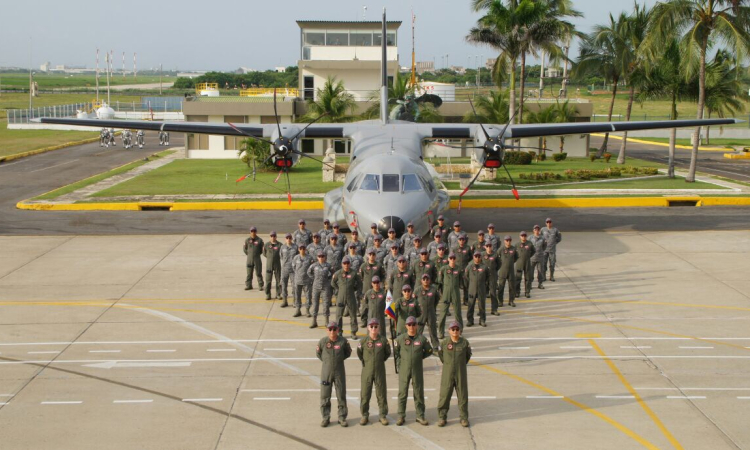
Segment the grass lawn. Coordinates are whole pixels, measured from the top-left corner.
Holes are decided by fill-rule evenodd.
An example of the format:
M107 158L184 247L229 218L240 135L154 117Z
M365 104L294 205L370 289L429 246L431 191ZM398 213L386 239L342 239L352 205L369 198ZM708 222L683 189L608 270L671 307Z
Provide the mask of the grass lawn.
M710 138L710 146L750 146L750 139L717 138ZM661 143L669 144L669 138L654 138L648 137L650 138L636 138L642 140ZM692 146L690 139L680 139L676 139L676 144L679 145Z
M34 200L49 200L54 199L84 187L91 185L108 178L128 171L147 163L142 158L140 159L103 173L87 178L44 194L34 198ZM174 153L174 150L166 150L147 157L149 161Z
M44 73L37 70L34 76L34 80L39 86L40 90L51 89L82 87L95 88L96 84L95 74L72 74ZM27 89L29 86L29 77L28 73L4 73L0 76L3 88L16 88ZM124 78L121 74L113 76L110 80L110 85L150 84L159 82L159 76L139 76L135 80L130 73ZM106 75L102 74L100 77L100 89L107 86ZM163 76L162 82L173 82L176 78L167 76Z
M253 182L251 177L239 183L235 183L236 179L251 172L247 166L237 160L178 160L126 182L117 185L96 194L95 197L106 197L140 195L218 194L286 194L286 180L283 175L275 184L274 182L279 172L257 172L257 181ZM310 160L303 160L290 171L291 194L310 193L324 193L342 185L342 183L323 183L320 163Z
M619 180L615 178L610 181L594 183L586 183L564 184L570 182L563 180L556 183L550 183L549 189L707 189L724 190L725 188L713 184L697 181L694 183L686 183L682 177L671 179L666 177L642 178L642 177ZM475 184L471 190L484 190L511 189L511 185L507 184L488 185L484 184L479 185ZM460 189L459 183L453 182L444 183L448 189L455 190ZM526 187L519 185L519 189L546 189L543 184L539 183L535 186L530 186Z
M7 156L47 147L63 144L69 142L77 141L98 136L98 132L80 131L36 130L8 130L4 124L0 124L0 156Z

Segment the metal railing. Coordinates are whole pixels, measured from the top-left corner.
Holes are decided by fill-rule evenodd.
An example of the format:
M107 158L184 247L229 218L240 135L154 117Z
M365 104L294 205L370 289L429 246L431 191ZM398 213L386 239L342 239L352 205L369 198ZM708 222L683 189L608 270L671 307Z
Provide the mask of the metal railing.
M248 89L241 89L239 95L242 97L269 96L273 96L275 90L278 96L287 97L299 97L298 90L295 88L250 88Z
M30 123L32 119L43 117L63 118L70 117L75 117L80 110L89 113L95 112L97 108L101 106L102 102L95 102L90 102L62 105L48 106L29 109L6 109L7 124L26 124ZM171 98L160 99L158 97L153 99L145 98L140 102L122 102L116 101L110 106L117 112L153 113L172 112L182 112L182 100L178 103ZM179 96L178 99L183 100Z

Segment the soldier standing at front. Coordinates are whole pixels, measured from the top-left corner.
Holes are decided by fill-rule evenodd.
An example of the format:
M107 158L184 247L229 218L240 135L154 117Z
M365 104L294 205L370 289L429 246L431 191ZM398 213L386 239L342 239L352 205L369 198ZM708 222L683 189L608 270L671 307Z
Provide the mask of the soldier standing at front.
M320 427L326 427L330 424L331 401L332 386L335 385L338 405L338 422L343 427L349 426L346 421L348 410L346 399L346 377L344 361L351 355L352 350L346 338L339 336L339 332L336 322L329 322L328 327L328 336L321 339L316 348L316 356L322 361L321 378L321 412L323 419Z
M502 307L504 303L504 293L506 281L508 285L509 299L510 306L515 307L515 263L518 258L518 254L514 246L511 245L512 239L510 235L505 235L503 246L498 252L497 256L499 260L500 267L499 272L499 286L498 290L499 302L499 307Z
M293 234L287 233L285 237L285 244L281 246L280 252L281 266L281 296L283 301L280 307L284 308L288 306L288 288L290 280L292 276L292 262L294 258L298 253L298 246L293 241ZM294 290L295 284L292 278L292 295L294 296ZM305 246L307 244L301 244Z
M550 281L555 282L554 274L556 262L556 247L562 238L561 233L557 228L553 227L552 220L551 218L546 218L546 227L542 231L542 235L546 241L545 260L545 275L548 266L549 267L550 277Z
M399 336L394 343L394 357L399 370L398 418L396 423L399 427L405 423L406 404L409 387L411 381L416 414L416 421L425 426L429 423L425 418L423 367L423 360L432 355L433 350L428 340L422 335L417 333L417 319L412 316L406 319L407 332Z
M441 267L438 277L438 282L442 289L440 318L438 327L439 339L444 337L446 318L449 313L451 306L456 319L463 325L462 319L460 287L462 284L463 273L456 264L456 255L451 253L448 259L448 264Z
M363 365L361 376L361 391L360 404L362 417L359 425L366 425L369 421L369 405L372 394L372 388L374 383L378 402L380 421L382 425L388 425L387 385L386 380L385 361L391 356L391 348L385 335L384 329L379 324L377 319L373 318L367 323L368 334L357 347L357 354ZM379 334L382 329L384 334Z
M461 336L461 326L457 321L453 321L449 326L450 337L443 341L438 355L443 365L441 376L440 398L438 404L439 427L445 427L453 390L455 389L457 398L461 425L465 427L469 427L468 414L468 381L467 366L472 355L472 351L469 342Z
M339 325L339 330L343 331L344 308L348 307L350 314L351 338L357 340L356 333L358 329L357 310L357 300L355 296L355 291L361 288L361 279L358 273L351 270L350 265L350 261L348 257L344 257L342 261L342 268L333 274L331 282L337 301L337 321Z
M331 279L333 272L330 266L326 261L326 255L321 249L317 254L317 262L313 263L307 270L307 274L312 280L312 304L313 310L312 312L313 320L310 328L317 328L317 317L321 301L321 295L322 293L323 314L325 318L325 324L329 323L330 317L330 308L332 293Z
M530 298L530 293L532 286L532 280L533 278L531 264L531 259L535 254L535 248L531 242L527 240L527 233L523 230L520 234L520 241L517 248L518 258L516 265L516 281L515 286L516 290L516 294L519 298L521 294L521 281L522 275L524 282L524 293L526 298Z
M280 258L281 243L277 239L277 234L275 231L271 231L270 236L270 241L264 244L263 254L266 259L266 276L265 285L266 300L271 300L271 292L272 282L275 277L276 283L276 297L281 299L281 282L280 278L281 272L281 256Z
M468 265L464 271L464 279L469 291L469 304L467 314L467 326L471 327L474 323L474 311L476 303L479 303L478 309L479 321L479 326L486 327L486 305L487 289L489 281L489 271L486 266L482 263L482 254L476 251L473 255L473 262Z
M257 236L257 228L253 226L250 229L250 237L246 239L243 246L243 250L247 257L246 261L247 271L245 286L245 290L253 290L253 272L257 276L260 290L263 290L264 286L262 275L262 265L261 256L264 246L263 240Z
M307 254L306 245L301 245L298 250L299 254L292 259L291 268L293 282L294 304L296 310L293 317L301 317L302 295L304 291L306 299L306 317L312 317L310 310L312 303L312 290L313 278L309 274L309 269L315 262L312 256ZM317 328L317 323L315 317L311 328Z
M532 270L531 271L532 283L535 273L537 280L539 289L545 289L543 285L544 278L546 242L540 232L541 230L539 225L534 225L533 234L529 239L535 249L535 252L531 259Z

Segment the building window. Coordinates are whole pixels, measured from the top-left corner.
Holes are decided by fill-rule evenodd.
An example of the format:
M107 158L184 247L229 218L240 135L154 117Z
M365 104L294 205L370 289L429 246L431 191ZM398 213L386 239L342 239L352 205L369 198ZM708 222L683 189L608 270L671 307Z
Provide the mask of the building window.
M387 32L387 46L396 46L396 32ZM382 43L382 38L381 40L382 32L374 32L373 35L373 44L376 46L380 46Z
M326 46L349 46L349 37L348 32L326 32Z
M301 150L303 153L307 153L311 154L315 152L315 141L312 139L301 139Z
M246 138L242 136L224 136L224 147L225 151L235 151L240 150L242 146L241 141ZM247 122L246 117L244 116L224 116L224 122L228 123L237 124L243 124Z
M350 31L350 46L372 46L373 39L372 38L372 32L366 31Z
M304 76L303 80L304 86L304 99L307 100L309 99L312 100L314 99L314 76Z
M325 35L326 35L325 31L305 31L304 36L304 41L305 45L310 45L321 46L325 45Z

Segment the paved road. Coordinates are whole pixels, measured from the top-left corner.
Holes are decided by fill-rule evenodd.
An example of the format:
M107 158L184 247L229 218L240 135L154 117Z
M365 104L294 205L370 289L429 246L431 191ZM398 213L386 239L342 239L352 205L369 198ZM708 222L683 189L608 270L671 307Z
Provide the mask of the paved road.
M267 212L126 212L45 212L16 210L15 204L19 201L118 166L159 151L155 134L147 134L147 148L124 151L121 147L102 149L95 143L36 156L0 165L0 235L93 235L116 234L205 234L245 232L251 223L265 230L276 228L291 228L299 217L305 218L316 227L321 218L321 211ZM495 222L500 230L514 233L522 229L528 229L548 216L553 216L561 228L567 231L626 230L682 230L746 229L750 220L750 209L729 207L713 208L680 208L590 209L544 209L464 210L459 217L469 231L478 230L491 220ZM172 145L183 145L177 134L173 136ZM449 217L457 217L454 210Z

